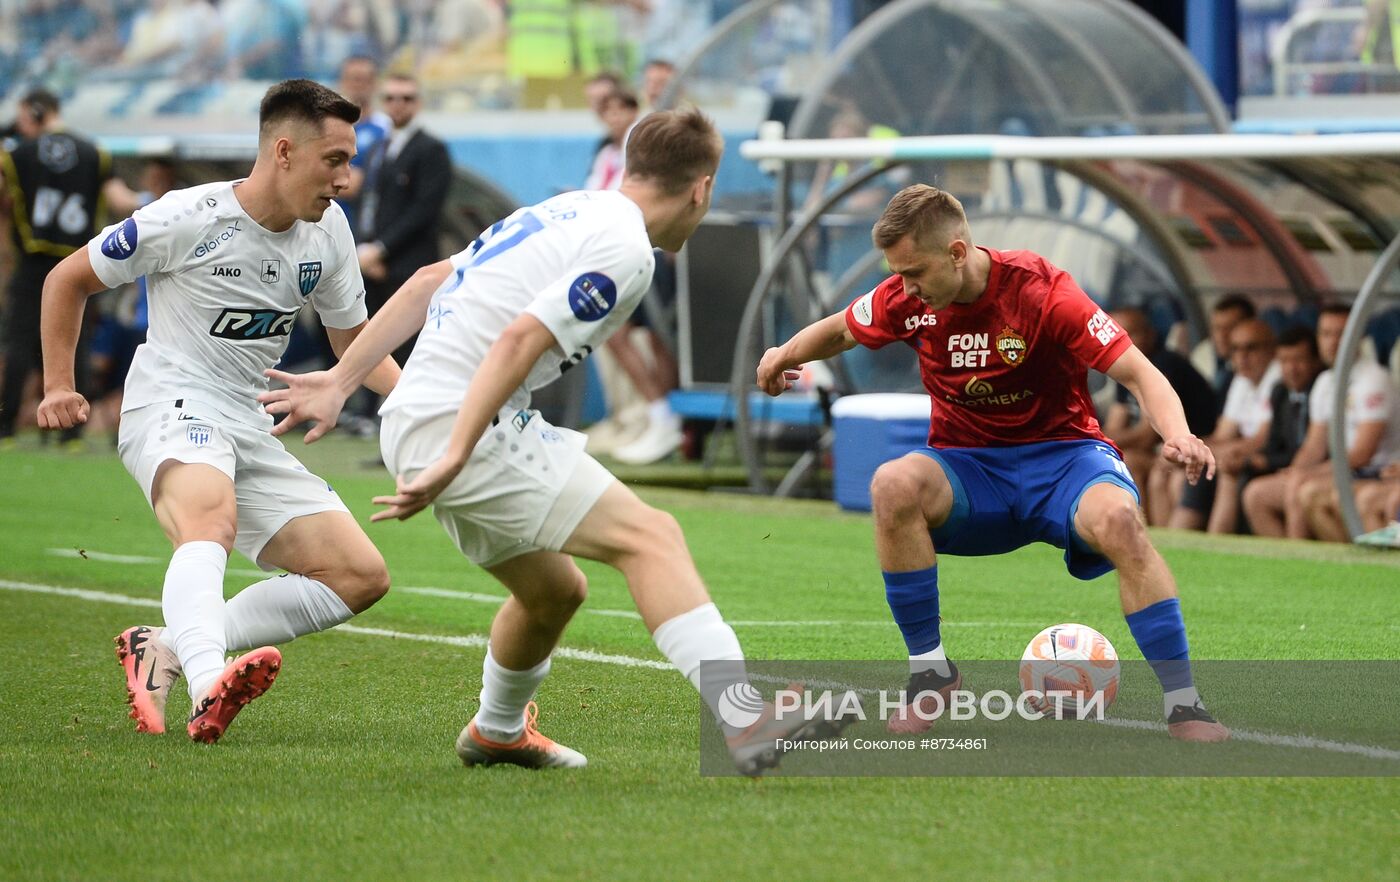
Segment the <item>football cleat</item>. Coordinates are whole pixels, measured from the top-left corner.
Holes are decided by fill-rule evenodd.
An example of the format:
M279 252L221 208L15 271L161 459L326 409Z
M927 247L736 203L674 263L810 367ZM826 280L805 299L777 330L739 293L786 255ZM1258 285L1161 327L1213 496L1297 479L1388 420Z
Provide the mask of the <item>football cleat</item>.
M188 723L187 730L191 740L211 744L219 739L237 714L250 702L263 694L273 684L280 669L281 657L279 650L271 646L253 650L235 659L226 667L205 696L196 705Z
M1168 733L1174 738L1181 741L1210 743L1227 741L1230 736L1229 730L1208 713L1200 703L1196 703L1190 706L1180 704L1173 708L1167 719Z
M953 692L960 689L962 684L962 675L955 664L948 662L951 674L945 678L932 669L910 675L905 692L906 698L911 700L888 718L885 728L892 734L920 734L929 730L934 724L933 715L939 711L939 704L930 693L937 693L942 699L942 708L947 708Z
M509 743L498 742L487 738L479 732L473 718L457 737L455 749L465 766L487 766L504 763L530 768L584 768L587 764L586 756L558 743L540 733L537 727L538 707L532 700L526 707L525 727L520 737Z
M764 770L776 767L785 753L797 742L817 742L836 738L847 727L860 718L854 711L833 717L813 716L814 709L807 709L805 703L802 711L787 714L781 719L777 718L775 705L765 702L759 719L746 728L725 739L732 759L740 773L749 777L759 777ZM789 691L803 692L804 687L798 683L788 686Z
M125 672L129 716L137 722L137 732L160 734L165 732L165 708L171 688L181 675L180 664L175 652L162 641L163 628L136 626L126 630L114 638L117 659Z

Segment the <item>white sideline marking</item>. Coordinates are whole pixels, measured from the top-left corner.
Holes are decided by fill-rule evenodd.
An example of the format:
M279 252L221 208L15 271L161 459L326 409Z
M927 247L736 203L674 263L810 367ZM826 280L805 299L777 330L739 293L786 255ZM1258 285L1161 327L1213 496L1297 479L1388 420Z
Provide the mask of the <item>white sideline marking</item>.
M51 556L76 559L88 559L102 562L133 565L148 564L168 564L169 559L147 556L115 554L84 549L80 550L73 548L48 548L45 552ZM256 576L265 578L274 574L260 570L245 568L226 568L225 575Z
M1304 749L1316 749L1339 753L1354 754L1374 759L1400 760L1400 751L1359 744L1332 741L1305 736L1279 735L1231 728L1230 740L1250 742L1275 746L1294 747ZM1167 732L1167 724L1160 722L1107 718L1098 723L1121 728Z
M888 627L893 621L886 619L857 621L831 620L740 620L727 622L732 627ZM504 602L507 596L470 592L429 586L395 587L390 591L499 605ZM46 551L53 556L72 558L84 557L98 561L122 564L155 564L166 563L164 559L148 556L124 555L88 550L81 552L68 548L50 548ZM1022 627L1039 629L1041 624L1032 622L944 621L941 628L979 628ZM593 615L641 621L641 614L632 610L595 609L584 607L583 612ZM228 574L267 576L268 574L258 570L228 569Z
M0 580L0 588L10 590L72 597L97 602L103 602L146 607L160 609L161 601L148 598L142 598L96 591L11 581L7 580Z
M1363 756L1368 758L1400 761L1400 751L1353 743L1332 741L1305 736L1280 735L1244 730L1231 730L1231 740L1303 749L1312 749ZM69 597L85 600L159 609L161 603L153 599L89 590L14 581L0 579L0 589ZM365 636L379 636L412 641L481 649L487 644L487 637L480 635L443 635L421 634L343 624L331 630ZM674 666L667 662L560 647L554 653L560 657L627 667L674 671ZM1109 718L1100 724L1131 729L1166 732L1166 723L1159 722ZM778 678L755 676L755 680L774 680ZM840 684L812 684L811 685L839 686Z
M91 590L22 582L0 579L0 589L69 597L91 601L159 609L162 604L159 600ZM485 647L488 639L482 635L443 635L421 634L343 624L331 629L352 634L383 637L472 648ZM559 657L638 668L674 671L674 666L667 662L565 647L558 647L554 654Z
M726 622L732 627L837 627L860 626L884 627L893 625L892 620L777 620L735 620ZM428 586L395 587L391 588L391 593L403 593L493 604L501 604L507 599L507 595L494 595ZM1039 623L976 621L967 622L945 621L941 627L1039 627ZM641 614L630 610L592 609L585 606L582 611L593 615L640 620Z

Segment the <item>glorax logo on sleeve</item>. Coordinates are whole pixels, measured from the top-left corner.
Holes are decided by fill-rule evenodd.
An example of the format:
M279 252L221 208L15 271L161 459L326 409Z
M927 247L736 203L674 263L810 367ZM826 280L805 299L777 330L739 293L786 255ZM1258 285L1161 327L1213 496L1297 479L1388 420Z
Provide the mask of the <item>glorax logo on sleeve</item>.
M211 335L228 339L241 340L262 339L274 336L285 336L289 334L295 320L298 311L280 312L273 310L246 308L240 309L226 308L219 314L210 330Z

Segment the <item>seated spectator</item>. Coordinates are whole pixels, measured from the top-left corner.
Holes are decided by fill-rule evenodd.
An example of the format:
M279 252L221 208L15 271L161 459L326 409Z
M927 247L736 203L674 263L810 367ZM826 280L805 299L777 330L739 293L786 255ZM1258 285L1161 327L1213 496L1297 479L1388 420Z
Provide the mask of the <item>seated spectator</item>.
M244 78L266 80L274 80L301 75L302 69L299 43L305 23L305 11L296 0L225 0L221 9L222 26L225 37L225 77L231 79Z
M1163 481L1174 497L1174 507L1168 525L1173 528L1199 530L1206 527L1210 515L1215 532L1234 533L1238 512L1236 498L1239 474L1244 462L1262 449L1268 435L1271 395L1280 378L1280 369L1275 359L1275 337L1268 324L1256 318L1237 322L1229 336L1234 376L1228 389L1226 401L1214 431L1206 440L1217 460L1217 479L1224 479L1224 492L1219 489L1220 481L1203 479L1194 485ZM1222 463L1227 461L1236 466L1230 478L1224 478ZM1160 458L1153 469L1174 470L1174 465ZM1215 517L1213 503L1218 497L1220 510Z
M1159 441L1156 430L1142 418L1139 404L1125 388L1119 387L1104 422L1104 433L1121 451L1136 484L1143 493L1142 505L1153 525L1165 525L1170 517L1173 499L1167 486L1154 487L1151 482ZM1208 383L1191 365L1186 358L1159 345L1158 335L1143 310L1136 308L1120 308L1110 313L1133 342L1163 374L1181 399L1190 431L1199 437L1206 437L1214 429L1216 410L1215 398ZM1184 482L1184 473L1177 473L1173 478Z
M1250 482L1243 495L1244 506L1251 528L1256 535L1297 538L1320 538L1309 521L1308 504L1317 509L1333 481L1329 460L1328 437L1336 382L1333 368L1350 308L1344 305L1328 305L1319 316L1317 338L1320 357L1329 368L1318 377L1310 393L1309 412L1310 423L1306 438L1288 468ZM1377 478L1385 465L1400 458L1400 401L1387 373L1374 359L1362 356L1352 367L1344 417L1347 464L1359 478ZM1346 540L1345 531L1329 530L1323 521L1325 538Z
M1248 298L1241 294L1230 294L1221 298L1213 305L1209 319L1210 332L1209 339L1198 344L1192 352L1191 361L1194 367L1209 380L1217 398L1217 406L1223 408L1233 374L1229 338L1230 332L1238 322L1258 317L1256 308Z
M1363 526L1368 531L1355 539L1356 543L1379 547L1400 548L1400 463L1391 463L1381 473L1380 480L1357 487L1356 495L1358 510Z
M1288 466L1303 443L1309 427L1309 393L1322 366L1315 337L1308 328L1294 327L1280 337L1275 353L1281 376L1273 388L1268 406L1269 418L1264 431L1266 435L1262 448L1247 456L1240 452L1229 453L1223 458L1218 456L1215 500L1211 511L1209 530L1214 533L1230 533L1240 530L1240 501L1243 490L1253 479L1274 473Z
M584 189L595 190L608 190L617 189L621 182L624 164L623 145L628 132L639 116L639 103L635 95L624 90L616 90L603 98L596 113L606 129L606 135L595 153L593 163L584 185Z
M644 65L642 72L642 96L647 110L660 109L660 101L676 72L676 68L673 63L665 59L653 58Z

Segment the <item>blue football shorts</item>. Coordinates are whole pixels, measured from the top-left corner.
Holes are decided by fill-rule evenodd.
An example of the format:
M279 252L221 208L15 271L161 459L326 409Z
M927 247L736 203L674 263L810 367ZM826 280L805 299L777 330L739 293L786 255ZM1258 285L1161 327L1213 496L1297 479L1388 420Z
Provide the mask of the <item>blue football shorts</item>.
M923 448L917 451L939 463L953 488L954 504L946 523L930 530L936 552L972 556L1002 554L1035 542L1044 542L1062 549L1068 573L1080 579L1093 579L1114 569L1110 561L1090 548L1074 530L1074 518L1085 490L1098 483L1110 483L1123 487L1139 502L1140 494L1119 454L1107 443L1088 439L1046 442L998 448Z

